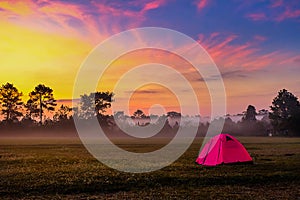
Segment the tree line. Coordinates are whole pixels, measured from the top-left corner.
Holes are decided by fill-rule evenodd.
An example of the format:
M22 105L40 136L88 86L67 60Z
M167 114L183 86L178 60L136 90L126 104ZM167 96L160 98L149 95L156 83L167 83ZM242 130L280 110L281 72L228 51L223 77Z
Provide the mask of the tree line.
M19 121L19 119L34 119L35 117L39 117L39 122L42 123L44 110L50 111L54 111L56 105L56 101L53 96L53 90L49 87L42 84L37 85L28 95L29 99L25 104L22 100L23 95L14 85L10 83L6 83L0 87L0 106L2 115L4 115L4 121L8 123Z
M103 114L111 105L112 100L114 94L110 92L97 92L81 95L80 102L78 107L72 108L62 104L55 113L55 109L57 105L57 101L54 97L53 93L53 89L43 84L38 84L28 95L29 99L25 102L22 101L23 93L18 90L14 85L10 83L6 83L0 87L0 110L3 117L2 122L9 124L16 123L22 121L31 121L41 125L43 125L49 118L45 119L46 113L53 114L53 121L63 121L71 118L76 117L84 119L88 119L94 116L103 116Z
M68 125L74 128L73 118L77 118L83 120L87 120L95 116L102 125L111 126L117 126L114 122L115 118L120 118L123 112L116 112L113 116L104 114L109 107L110 109L114 94L111 92L93 92L89 94L80 95L80 99L77 107L72 108L62 104L57 109L57 101L54 97L53 93L53 89L43 84L38 84L28 95L28 99L25 103L22 99L23 95L12 83L5 83L0 88L0 108L2 119L0 123L1 127L20 125L22 128L30 126L38 126L43 127L55 124L58 126L64 126ZM270 134L284 136L300 136L300 104L297 97L285 89L278 91L278 95L274 98L270 107L270 111L262 110L259 112L266 115L265 119L260 121L256 119L257 113L254 105L249 105L243 116L242 120L236 123L231 120L230 117L226 117L223 131L225 131L239 135L263 135ZM146 119L151 117L145 115L143 111L139 109L130 116L133 119ZM180 118L182 114L172 111L163 117L172 118ZM204 133L209 124L200 124L199 127ZM165 129L170 129L174 128L167 125ZM51 113L53 119L47 118Z
M240 132L245 132L245 135L252 135L256 132L264 132L269 135L286 136L300 136L300 104L297 97L286 89L283 89L278 92L277 96L273 99L272 104L270 107L270 112L264 109L260 110L260 114L264 114L265 115L263 119L259 121L256 119L257 113L255 108L253 105L249 105L241 121L235 124L231 123L230 119L225 120L225 129L227 125L227 130L231 131L240 127Z

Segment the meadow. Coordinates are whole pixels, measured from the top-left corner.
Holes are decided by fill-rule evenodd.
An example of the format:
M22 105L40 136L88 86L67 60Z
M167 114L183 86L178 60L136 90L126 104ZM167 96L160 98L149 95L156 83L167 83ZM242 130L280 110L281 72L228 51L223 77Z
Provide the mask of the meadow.
M0 199L300 199L300 138L258 137L238 137L253 158L255 164L224 165L213 167L204 167L194 163L201 145L202 139L196 139L189 149L173 164L155 172L136 174L120 172L107 167L91 156L78 139L58 138L0 138ZM160 147L163 140L139 143L118 139L116 143L129 151L140 152L147 152L154 148Z

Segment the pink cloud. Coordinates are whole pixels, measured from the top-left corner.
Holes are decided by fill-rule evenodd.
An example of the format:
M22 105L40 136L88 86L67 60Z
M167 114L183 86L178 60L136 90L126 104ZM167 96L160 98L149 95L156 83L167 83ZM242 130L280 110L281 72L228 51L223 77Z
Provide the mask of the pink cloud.
M263 7L259 7L259 11L252 13L246 15L244 16L253 21L267 21L265 20L280 22L289 19L295 19L300 17L299 1L293 1L273 0L275 1L271 1L268 5ZM250 4L253 6L254 3Z
M300 17L300 9L296 10L292 10L289 8L284 11L286 12L281 13L276 19L277 21L281 21L292 18L296 18Z
M242 44L238 44L235 42L238 38L238 36L234 34L229 34L213 33L209 36L199 35L198 41L207 51L219 67L224 68L231 68L242 67L247 70L254 70L264 68L270 66L278 66L282 63L287 63L295 65L295 55L290 52L275 51L267 53L262 53L257 41L264 41L266 38L262 36L254 36L253 40Z
M146 3L142 10L142 12L148 11L149 10L156 9L164 4L165 4L165 0L156 0Z
M197 7L197 8L199 11L205 8L208 4L208 0L197 0L195 3Z
M31 0L25 1L0 1L0 17L5 20L27 27L57 34L62 34L68 36L76 37L94 44L98 43L109 36L124 30L137 27L146 19L146 15L149 10L157 9L165 4L168 0L144 0L132 2L93 1L88 2L91 5L85 4L78 4L71 1ZM140 9L129 9L127 4L133 5Z
M274 0L271 5L271 7L274 7L272 8L277 7L281 7L283 4L284 3L283 0Z
M267 40L267 38L263 36L259 35L255 35L254 38L256 41L263 41Z
M15 2L9 2L14 9L5 9L5 11L0 13L0 17L18 25L42 31L74 37L78 37L82 39L85 39L82 34L77 27L70 25L69 21L75 18L78 22L82 22L83 27L80 29L84 29L88 32L89 38L98 38L100 34L96 30L96 26L92 26L94 21L86 12L85 8L73 3L66 3L55 1L31 1L27 0L22 6L15 6L22 4L17 1ZM0 8L7 7L7 2L2 1L0 4ZM28 10L29 12L24 13L24 10ZM9 16L15 16L12 18Z
M258 21L265 20L267 19L266 15L263 13L250 13L252 14L247 14L246 17L254 21Z

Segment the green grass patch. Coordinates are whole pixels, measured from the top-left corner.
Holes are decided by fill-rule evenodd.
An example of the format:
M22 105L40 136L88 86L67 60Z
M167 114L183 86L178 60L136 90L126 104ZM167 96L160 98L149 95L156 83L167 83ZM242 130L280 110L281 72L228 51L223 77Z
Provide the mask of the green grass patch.
M99 162L90 155L78 139L51 139L47 138L13 139L0 139L0 199L7 199L88 199L202 199L297 199L300 195L300 138L268 138L258 137L244 138L239 138L254 159L254 165L228 165L213 167L203 167L195 163L201 144L202 139L197 139L185 153L175 162L169 166L155 172L138 174L124 173L109 168ZM142 144L119 139L116 143L125 149L136 152L146 152L163 144L164 140L153 141Z

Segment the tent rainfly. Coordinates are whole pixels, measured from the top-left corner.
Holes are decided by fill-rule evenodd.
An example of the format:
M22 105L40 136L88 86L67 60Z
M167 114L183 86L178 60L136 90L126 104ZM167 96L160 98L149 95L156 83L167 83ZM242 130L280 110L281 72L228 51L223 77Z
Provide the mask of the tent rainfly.
M214 166L222 164L228 164L246 162L252 162L252 159L247 151L244 147L237 139L232 136L228 134L219 134L210 139L205 145L201 152L196 160L196 163L206 166Z

